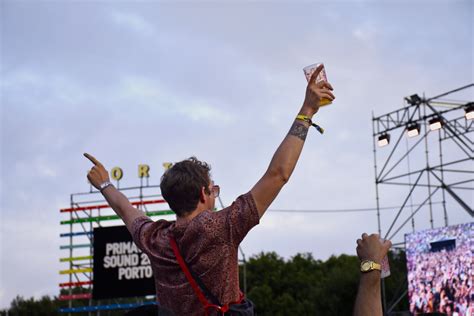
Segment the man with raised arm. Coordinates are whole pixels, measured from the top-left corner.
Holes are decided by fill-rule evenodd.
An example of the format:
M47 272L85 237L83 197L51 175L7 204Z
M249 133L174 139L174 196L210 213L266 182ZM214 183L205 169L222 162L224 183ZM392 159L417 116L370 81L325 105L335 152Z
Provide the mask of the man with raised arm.
M192 272L218 301L222 307L242 303L242 296L239 289L238 266L238 246L251 228L258 224L260 219L283 187L288 181L296 165L305 142L308 130L312 123L311 119L318 110L322 98L334 100L333 87L326 81L316 82L316 78L321 70L321 65L314 73L306 88L305 100L288 133L276 151L266 172L250 191L240 196L230 206L214 213L215 200L219 194L219 186L215 185L211 178L209 165L193 157L175 164L162 175L160 186L162 195L176 215L176 221L159 220L154 222L141 211L133 207L125 196L110 183L108 173L102 164L89 154L83 154L94 164L87 177L93 186L99 189L113 210L122 218L138 247L149 256L154 275L158 303L171 310L177 315L206 315L203 304L180 267L170 242L170 235L174 238L184 261Z

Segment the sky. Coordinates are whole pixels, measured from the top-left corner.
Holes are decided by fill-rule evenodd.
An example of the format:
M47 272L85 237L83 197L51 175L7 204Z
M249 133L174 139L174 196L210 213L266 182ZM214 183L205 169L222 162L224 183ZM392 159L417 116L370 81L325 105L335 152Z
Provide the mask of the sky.
M65 243L58 235L67 230L58 223L67 218L58 211L69 206L71 193L89 191L86 174L90 164L81 154L90 152L109 169L119 165L125 173L120 186L138 186L137 165L144 163L150 165L150 184L159 184L163 162L174 162L194 156L211 164L213 180L220 185L222 202L227 206L238 196L250 190L265 171L275 150L288 131L304 100L306 81L302 69L309 64L324 62L329 82L333 85L336 98L332 105L320 109L314 120L326 129L324 136L310 129L302 155L290 180L257 226L246 237L241 247L247 257L266 251L275 251L285 259L305 251L322 260L344 253L355 255L356 239L364 232L378 232L377 217L374 211L312 213L296 212L304 210L342 210L375 208L374 160L371 118L405 107L404 97L416 93L430 97L473 83L473 1L467 1L161 1L1 1L0 5L1 37L1 77L0 294L0 308L6 308L16 295L27 296L58 295L58 283L66 281L57 271L68 268L58 260L66 254L58 248ZM380 207L401 206L408 188L380 190ZM471 222L472 218L453 201L447 200L449 224ZM415 230L430 228L429 211L425 207L416 215ZM383 209L381 218L383 234L396 215L397 209ZM445 224L440 205L434 207L433 226L439 227ZM411 155L412 168L426 163L423 149ZM449 97L455 100L472 101L474 88ZM411 202L417 205L426 192L417 191ZM463 199L473 207L472 195L464 192ZM409 224L394 241L403 241L403 232L411 232ZM461 155L454 149L445 154L447 158ZM380 148L378 160L388 153ZM415 141L403 140L407 147Z

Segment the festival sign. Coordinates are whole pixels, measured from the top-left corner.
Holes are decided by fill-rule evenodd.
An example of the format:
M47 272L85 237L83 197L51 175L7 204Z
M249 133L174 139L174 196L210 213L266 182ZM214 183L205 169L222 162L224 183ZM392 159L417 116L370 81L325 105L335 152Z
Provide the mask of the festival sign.
M94 228L94 235L93 291L93 299L104 299L122 297L130 297L151 295L155 295L155 289L152 270L148 256L139 249L133 241L129 232L125 226L115 226L111 227L104 227Z

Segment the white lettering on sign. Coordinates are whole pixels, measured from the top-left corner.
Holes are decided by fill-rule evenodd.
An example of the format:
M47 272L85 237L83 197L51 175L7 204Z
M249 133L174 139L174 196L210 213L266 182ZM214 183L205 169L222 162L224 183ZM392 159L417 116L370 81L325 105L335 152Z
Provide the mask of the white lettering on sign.
M116 268L118 271L118 280L128 280L146 278L151 278L153 274L148 256L139 249L133 242L129 241L130 242L118 242L106 243L105 247L106 253L105 257L103 259L103 265L104 269L112 269Z
M119 268L118 277L119 280L125 279L127 280L136 279L147 278L151 278L153 274L152 275L152 271L151 266L142 266L138 267L135 267Z
M136 253L141 253L141 252L135 244L136 243L129 241L131 242L123 242L107 243L106 246L106 256L113 255L131 254Z
M134 266L138 265L139 261L139 257L138 254L134 254L130 255L126 255L108 256L104 257L104 268L111 268L129 266Z

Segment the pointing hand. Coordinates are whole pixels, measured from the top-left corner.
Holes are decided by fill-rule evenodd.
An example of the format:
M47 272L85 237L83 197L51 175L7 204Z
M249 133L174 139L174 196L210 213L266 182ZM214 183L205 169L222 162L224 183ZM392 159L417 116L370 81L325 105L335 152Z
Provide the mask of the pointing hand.
M89 172L88 171L87 177L90 182L96 189L100 190L100 186L105 182L111 181L109 179L108 171L105 168L96 158L91 155L87 153L84 153L84 156L90 160L94 165Z

